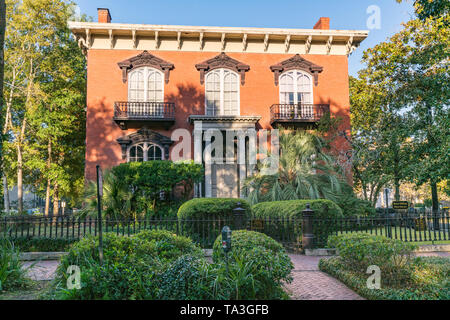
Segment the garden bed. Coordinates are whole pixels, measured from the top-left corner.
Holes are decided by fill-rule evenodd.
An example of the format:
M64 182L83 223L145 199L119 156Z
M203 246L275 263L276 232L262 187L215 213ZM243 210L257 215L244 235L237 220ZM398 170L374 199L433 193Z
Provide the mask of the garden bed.
M450 299L450 258L432 257L419 257L413 260L412 264L415 268L418 277L412 282L403 284L403 287L390 287L382 285L380 289L369 289L367 286L367 279L370 275L349 269L340 256L328 259L320 259L319 266L320 270L329 274L339 280L365 298L373 300L446 300Z

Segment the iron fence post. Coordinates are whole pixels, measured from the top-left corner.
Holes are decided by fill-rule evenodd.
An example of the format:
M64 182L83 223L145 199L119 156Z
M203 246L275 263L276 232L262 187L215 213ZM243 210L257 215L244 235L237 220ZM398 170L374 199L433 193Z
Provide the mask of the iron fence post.
M237 204L237 207L233 209L233 217L234 221L235 229L236 230L246 229L246 217L245 215L246 211L245 209L241 207L241 203L239 201Z
M313 221L314 211L310 209L310 203L306 204L306 208L302 212L302 247L304 250L307 249L312 249L313 247L313 241L314 237L313 230Z

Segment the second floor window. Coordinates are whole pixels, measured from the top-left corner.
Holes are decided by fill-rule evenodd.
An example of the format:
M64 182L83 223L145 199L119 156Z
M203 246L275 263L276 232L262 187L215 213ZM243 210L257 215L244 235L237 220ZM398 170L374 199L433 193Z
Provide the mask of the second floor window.
M164 86L164 75L160 71L153 68L143 67L132 71L129 75L129 84L128 97L129 101L134 102L164 102L164 94L163 90Z
M226 69L217 69L209 72L206 76L205 94L206 98L206 115L214 116L225 115L239 115L239 76L233 71Z
M313 104L312 87L312 81L311 76L302 71L296 70L292 70L282 74L280 77L280 104Z

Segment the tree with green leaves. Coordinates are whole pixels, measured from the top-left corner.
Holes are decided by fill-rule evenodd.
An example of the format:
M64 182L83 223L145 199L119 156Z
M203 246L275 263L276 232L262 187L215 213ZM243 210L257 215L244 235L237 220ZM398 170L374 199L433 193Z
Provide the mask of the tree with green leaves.
M401 114L403 118L402 122L406 124L413 161L408 166L408 178L418 184L429 183L432 191L433 205L433 211L438 209L437 183L448 178L450 174L449 140L450 134L450 119L448 106L450 94L449 82L449 55L450 41L448 23L448 14L443 16L412 20L405 24L403 29L388 40L364 52L364 60L367 65L366 70L368 84L379 87L385 94L385 100L389 109L394 113Z
M6 196L8 184L7 178L16 180L18 189L18 211L23 212L23 188L24 184L32 187L35 192L46 197L45 214L49 213L50 197L54 199L54 212L58 207L58 200L63 196L74 198L81 193L83 184L84 128L85 81L86 74L84 57L71 36L66 23L73 13L74 3L64 0L7 0L7 16L8 24L6 32L6 63L5 78L8 84L6 88L6 108L5 131L6 135L4 160L7 164L4 177L4 192Z

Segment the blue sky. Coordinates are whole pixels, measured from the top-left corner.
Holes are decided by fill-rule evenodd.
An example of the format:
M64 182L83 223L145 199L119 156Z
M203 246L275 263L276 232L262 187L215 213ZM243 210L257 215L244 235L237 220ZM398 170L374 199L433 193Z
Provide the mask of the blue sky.
M320 16L331 18L330 29L351 29L366 30L369 16L366 12L369 6L374 5L379 6L381 19L380 28L370 30L369 36L355 52L349 57L349 73L354 76L362 66L360 62L364 50L375 45L401 29L401 23L410 20L414 12L412 4L413 0L409 0L405 3L398 4L395 0L265 0L192 0L188 1L176 0L74 0L78 5L81 12L93 17L95 22L97 18L97 7L109 8L112 16L112 22L122 23L164 24L210 26L250 27L297 28L312 28Z

